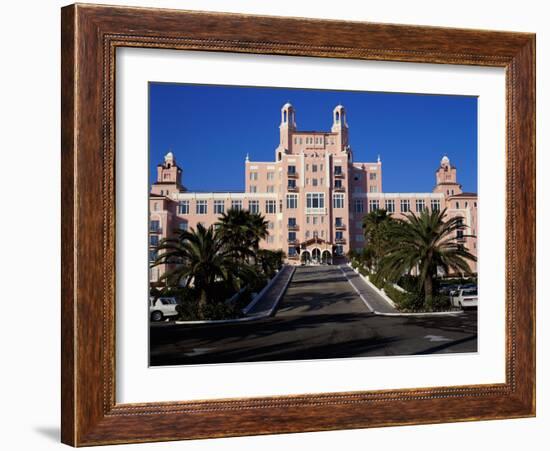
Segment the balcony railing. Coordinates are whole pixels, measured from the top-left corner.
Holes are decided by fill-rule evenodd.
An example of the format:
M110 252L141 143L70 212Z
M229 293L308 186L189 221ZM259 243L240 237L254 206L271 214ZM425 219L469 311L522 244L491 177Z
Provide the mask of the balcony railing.
M341 186L339 187L334 187L333 191L334 190L336 192L345 192L345 187Z
M325 214L327 213L327 209L322 207L320 208L306 208L306 214L320 215Z
M335 178L344 178L345 176L344 172L334 172L333 174Z
M287 174L288 177L291 178L298 178L298 172L294 171L288 171Z
M337 230L344 230L346 229L346 225L342 223L338 223L334 225Z
M152 233L160 233L158 234L162 233L162 227L156 227L150 226L149 231Z
M293 245L299 245L299 240L295 239L290 239L289 237L288 242L288 244Z
M299 190L298 186L288 186L287 189L287 191L292 192L298 192Z
M288 230L295 231L299 230L299 225L297 224L288 224L287 226Z
M346 239L344 238L336 238L335 241L336 244L344 244L346 243Z

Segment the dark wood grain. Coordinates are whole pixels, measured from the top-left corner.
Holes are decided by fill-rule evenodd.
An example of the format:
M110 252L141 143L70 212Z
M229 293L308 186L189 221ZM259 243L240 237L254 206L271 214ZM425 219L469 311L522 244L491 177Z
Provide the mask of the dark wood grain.
M75 446L354 428L533 416L535 412L535 50L535 38L533 34L303 19L72 4L62 10L62 442ZM506 380L504 384L359 392L188 402L184 400L174 402L124 405L115 403L115 208L114 75L116 48L125 46L378 60L505 67L506 71L507 120L506 241Z

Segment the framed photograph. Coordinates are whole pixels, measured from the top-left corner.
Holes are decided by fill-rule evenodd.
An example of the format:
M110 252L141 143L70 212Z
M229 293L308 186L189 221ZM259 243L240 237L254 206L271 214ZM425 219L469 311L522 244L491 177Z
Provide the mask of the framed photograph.
M525 417L535 416L535 38L533 34L76 4L62 8L62 442L77 446Z

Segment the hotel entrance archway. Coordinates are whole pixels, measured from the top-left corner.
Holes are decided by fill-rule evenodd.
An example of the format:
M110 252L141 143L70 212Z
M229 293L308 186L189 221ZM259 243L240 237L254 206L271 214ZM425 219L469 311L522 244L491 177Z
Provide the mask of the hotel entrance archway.
M305 250L303 252L302 250L300 257L301 263L306 264L312 263L311 262L311 255L309 251Z
M325 249L322 253L321 258L321 263L326 264L332 264L332 257L330 251L326 250Z
M312 262L315 263L320 263L321 261L321 252L319 248L314 248L311 255L312 257Z

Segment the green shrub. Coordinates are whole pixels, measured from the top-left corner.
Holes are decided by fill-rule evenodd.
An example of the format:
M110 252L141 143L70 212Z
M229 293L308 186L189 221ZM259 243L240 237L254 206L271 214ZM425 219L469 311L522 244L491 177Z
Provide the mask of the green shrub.
M382 276L378 273L372 273L369 277L370 281L379 289L383 289L386 283L386 282Z
M415 276L407 274L402 276L398 279L397 283L400 287L409 292L413 293L418 291L418 276Z
M370 273L368 269L363 266L362 266L357 270L361 273L360 274L366 277L369 276Z

